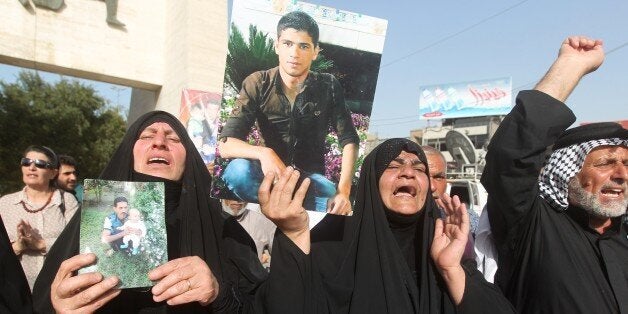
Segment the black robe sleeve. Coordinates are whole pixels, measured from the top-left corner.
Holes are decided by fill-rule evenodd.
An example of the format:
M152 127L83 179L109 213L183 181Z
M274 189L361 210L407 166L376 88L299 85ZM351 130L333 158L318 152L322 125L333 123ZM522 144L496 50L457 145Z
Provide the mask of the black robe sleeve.
M475 261L469 260L462 264L466 274L465 283L465 290L461 304L457 308L457 312L461 314L472 313L514 313L515 311L511 303L506 299L501 291L494 285L486 281L481 273L477 269Z
M64 229L48 252L42 268L35 282L33 289L33 305L36 313L54 313L54 309L51 302L51 285L62 262L67 259L79 253L79 239L80 227L81 209L79 208Z
M268 278L261 287L257 297L258 308L264 313L309 313L307 306L310 300L309 295L312 283L311 276L311 267L309 257L303 251L278 229L277 229L273 243L273 250L271 267L271 271Z
M563 103L539 91L532 90L520 92L516 101L516 105L503 121L491 140L486 157L486 166L483 171L481 182L489 194L487 205L491 227L498 246L503 245L508 232L517 226L521 219L528 215L532 209L538 193L538 176L545 160L545 152L548 146L552 145L564 130L575 121L575 116Z
M534 273L530 268L532 259L542 260L532 250L531 246L539 244L539 225L548 222L547 204L539 197L538 177L546 157L546 151L575 119L574 113L561 102L539 91L521 91L517 98L516 105L503 121L491 141L486 158L486 164L481 181L489 195L487 205L488 214L499 257L495 282L519 310L525 297L523 285L535 280L535 275L548 276Z
M223 251L222 249L224 271L227 275L223 279L220 285L219 295L211 305L213 313L256 313L255 300L255 296L260 284L264 281L268 274L259 261L253 240L236 220L231 217L225 220L223 231Z
M0 217L0 309L0 313L33 313L31 294L29 286L22 268L19 261L15 255L5 228Z

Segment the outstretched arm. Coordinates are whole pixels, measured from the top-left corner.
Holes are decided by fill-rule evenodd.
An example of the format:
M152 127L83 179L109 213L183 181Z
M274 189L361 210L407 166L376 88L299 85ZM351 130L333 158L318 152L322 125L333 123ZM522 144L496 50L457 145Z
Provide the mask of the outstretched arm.
M543 92L562 102L564 102L573 90L583 76L594 71L603 63L604 59L603 42L598 39L593 39L583 36L572 36L563 41L557 58L543 78L535 87L535 89Z
M538 196L538 175L545 160L545 152L548 146L553 145L556 140L575 120L575 116L563 102L573 90L583 76L597 69L603 61L604 57L601 41L577 36L567 38L562 42L558 56L546 74L537 85L534 91L521 91L516 99L516 105L504 119L491 139L486 156L486 165L483 171L481 182L489 194L488 211L494 237L498 246L502 246L509 235L519 237L512 232L518 232L517 225L536 208L533 204Z

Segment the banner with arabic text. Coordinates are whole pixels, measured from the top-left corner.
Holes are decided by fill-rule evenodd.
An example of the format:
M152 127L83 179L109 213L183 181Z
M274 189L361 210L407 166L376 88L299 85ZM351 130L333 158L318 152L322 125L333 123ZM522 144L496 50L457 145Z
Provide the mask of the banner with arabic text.
M496 79L448 84L442 84L420 87L419 108L420 119L441 119L495 115L506 115L512 108L512 83L511 78L500 78Z

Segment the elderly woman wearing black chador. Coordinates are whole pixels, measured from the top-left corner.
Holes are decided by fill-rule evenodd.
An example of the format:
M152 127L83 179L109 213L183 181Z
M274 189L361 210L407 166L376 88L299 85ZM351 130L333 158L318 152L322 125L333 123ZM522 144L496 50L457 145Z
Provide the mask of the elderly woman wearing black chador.
M80 214L74 217L50 251L40 277L34 286L33 297L36 310L42 312L58 311L135 313L176 312L186 313L251 312L253 296L257 287L268 276L257 259L254 243L235 220L223 217L220 202L209 197L211 178L184 127L174 116L164 112L152 112L144 115L131 125L117 150L101 175L101 179L124 181L163 181L166 187L166 220L169 262L157 267L147 274L151 280L159 282L151 289L117 289L118 280L114 277L104 278L98 273L74 274L76 270L96 262L95 254L78 254Z
M392 139L383 143L367 156L362 167L353 217L329 215L312 230L308 230L308 217L301 204L309 182L307 178L297 189L299 173L290 168L279 176L267 175L260 189L260 200L263 212L276 223L281 231L276 236L270 275L263 289L266 310L275 313L453 313L457 312L510 313L514 309L498 290L482 278L472 259L463 258L469 231L469 221L465 208L457 198L444 197L439 206L443 208L444 218L439 218L441 212L431 195L426 157L418 145L406 139Z

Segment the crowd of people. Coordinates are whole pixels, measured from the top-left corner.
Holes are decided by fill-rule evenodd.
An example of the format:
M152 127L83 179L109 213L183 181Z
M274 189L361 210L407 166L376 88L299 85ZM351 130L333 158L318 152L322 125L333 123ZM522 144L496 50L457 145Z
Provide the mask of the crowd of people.
M159 111L146 113L131 125L99 178L120 181L164 182L168 261L145 274L155 285L147 289L118 289L118 277L105 277L97 271L77 274L79 269L99 263L94 253L79 253L80 208L75 160L57 155L47 146L29 146L20 161L25 188L0 198L0 250L0 311L22 313L87 312L120 313L541 313L628 313L628 243L626 217L628 182L628 131L616 123L596 123L567 129L576 119L564 102L583 76L596 70L604 61L603 42L575 35L563 41L557 59L533 90L519 92L514 109L508 114L491 140L481 181L490 195L483 217L490 226L494 261L494 284L486 280L477 263L467 206L445 192L446 180L443 157L406 139L389 139L378 146L364 158L351 215L328 215L312 229L304 203L312 178L299 179L302 173L290 165L267 170L257 192L261 213L248 209L243 201L213 199L209 194L212 178L185 127L171 114ZM115 250L126 249L136 252L146 232L141 217L124 196L116 197L110 214L105 218L101 239ZM301 29L288 28L294 37L311 36ZM238 140L234 132L221 145Z

